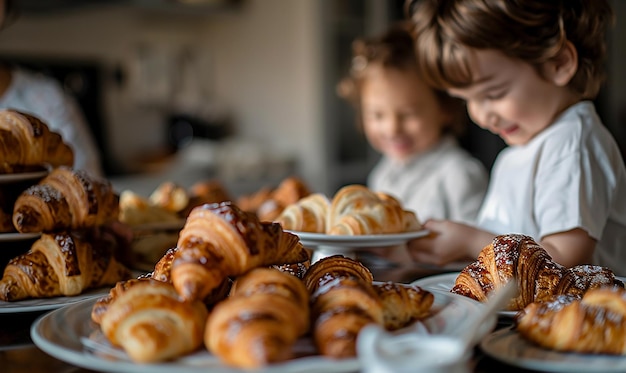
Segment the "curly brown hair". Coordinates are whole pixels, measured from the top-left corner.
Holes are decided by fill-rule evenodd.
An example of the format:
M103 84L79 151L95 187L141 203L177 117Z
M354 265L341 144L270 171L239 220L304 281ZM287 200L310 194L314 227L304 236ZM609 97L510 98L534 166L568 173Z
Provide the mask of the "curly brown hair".
M442 89L454 87L466 87L472 83L472 76L469 66L470 49L496 49L510 57L522 60L532 65L541 74L541 65L557 56L567 41L573 43L578 55L578 70L568 85L570 89L585 99L591 99L596 96L604 79L604 61L606 57L606 30L615 20L608 0L414 0L406 2L406 9L415 26L416 48L420 70L429 83Z
M352 45L352 61L349 74L341 80L337 87L338 94L356 107L358 115L358 126L362 129L362 122L360 116L362 86L366 77L367 67L380 66L386 69L394 69L402 71L413 71L419 74L412 32L412 25L408 22L400 22L393 25L383 34L377 37L356 39ZM444 131L457 136L462 135L469 121L463 101L450 96L443 90L432 88L441 107L445 109L450 118L449 123L445 123Z

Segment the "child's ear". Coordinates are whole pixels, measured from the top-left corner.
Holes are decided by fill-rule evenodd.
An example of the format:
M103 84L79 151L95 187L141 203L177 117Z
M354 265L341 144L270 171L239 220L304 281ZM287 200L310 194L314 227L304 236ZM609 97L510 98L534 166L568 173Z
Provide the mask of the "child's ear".
M578 70L578 57L576 49L570 41L566 41L558 55L544 65L546 77L556 84L558 86L564 86L568 84Z

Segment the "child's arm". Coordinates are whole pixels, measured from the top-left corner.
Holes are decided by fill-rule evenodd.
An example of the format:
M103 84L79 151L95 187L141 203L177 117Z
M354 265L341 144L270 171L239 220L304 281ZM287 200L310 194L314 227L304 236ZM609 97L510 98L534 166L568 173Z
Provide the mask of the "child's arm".
M570 267L581 264L587 264L591 262L596 243L594 239L589 236L587 232L579 228L546 236L541 239L540 244L551 256L554 261L566 267Z
M482 248L490 243L496 235L490 232L484 231L478 229L467 225L446 220L429 220L424 223L424 228L432 232L429 236L413 240L408 243L407 248L413 259L418 262L436 265L444 265L451 262L458 261L468 261L475 260Z

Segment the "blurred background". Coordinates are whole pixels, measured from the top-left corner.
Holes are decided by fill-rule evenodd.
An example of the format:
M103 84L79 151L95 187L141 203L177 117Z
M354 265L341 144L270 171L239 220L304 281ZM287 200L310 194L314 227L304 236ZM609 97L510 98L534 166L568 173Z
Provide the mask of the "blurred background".
M264 186L277 184L287 175L298 175L315 191L332 195L341 185L364 182L377 157L355 125L354 110L336 94L336 85L349 67L352 41L356 38L380 33L393 21L404 18L403 1L388 0L17 0L21 12L15 23L0 33L0 59L16 63L55 77L79 100L98 144L106 174L118 189L132 189L145 196L163 181L168 180L187 186L199 180L218 178L235 194L251 193ZM625 37L626 1L612 0L618 19L609 40L608 80L597 101L600 114L622 148L626 150L626 104ZM489 168L503 143L496 137L473 125L462 144Z

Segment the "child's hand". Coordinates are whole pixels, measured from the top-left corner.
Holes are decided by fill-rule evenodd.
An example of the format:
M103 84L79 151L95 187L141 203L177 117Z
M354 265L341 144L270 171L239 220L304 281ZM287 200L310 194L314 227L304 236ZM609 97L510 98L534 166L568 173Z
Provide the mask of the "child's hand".
M470 226L446 220L429 220L424 223L424 228L431 232L427 237L415 239L409 242L407 246L409 253L416 262L426 263L441 266L452 262L459 261L475 260L480 250L492 240L495 235L491 233L479 230Z

